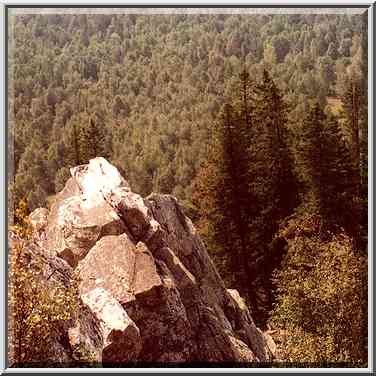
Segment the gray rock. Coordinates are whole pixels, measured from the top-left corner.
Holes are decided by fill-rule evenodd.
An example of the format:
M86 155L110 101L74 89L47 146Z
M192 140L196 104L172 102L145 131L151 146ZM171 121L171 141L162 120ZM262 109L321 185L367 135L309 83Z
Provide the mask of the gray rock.
M275 342L270 338L266 338L262 332L255 325L248 308L243 300L240 296L237 290L229 289L227 291L231 297L231 301L228 303L227 310L228 314L234 322L239 339L240 338L246 343L247 343L254 353L259 361L265 362L273 358L273 354L269 346ZM229 309L231 305L231 309Z
M181 362L189 364L196 362L218 362L222 363L251 362L264 362L272 359L273 340L267 337L255 326L248 308L236 290L227 290L192 222L184 214L177 200L173 196L153 194L144 199L133 191L115 168L102 158L96 158L88 164L71 169L72 177L57 198L49 216L47 229L50 251L66 260L77 269L81 279L80 293L94 316L99 320L112 321L104 318L103 308L107 303L125 319L126 314L132 322L132 334L125 335L124 330L115 338L102 328L103 343L101 357L120 362ZM72 342L78 337L79 329L71 329ZM91 295L99 297L99 308L92 301Z
M83 295L94 289L100 287L105 289L115 298L120 302L134 299L135 264L136 260L136 246L125 233L119 236L106 236L100 239L90 251L84 259L79 262L77 269L81 279L80 290Z
M94 200L103 200L104 195L114 189L120 187L129 187L129 185L116 168L110 164L107 160L101 157L96 157L98 158L91 159L87 165L83 165L71 168L70 170L71 174L80 190L82 194L86 196L89 201Z
M104 200L104 193L116 188L128 185L126 181L121 177L116 168L111 165L103 158L94 158L89 164L76 167L71 169L72 176L65 187L56 197L48 219L47 239L46 246L51 252L65 259L70 265L75 267L80 260L84 258L87 253L101 237L108 235L120 235L126 231L124 223L113 208Z
M78 366L82 361L82 351L90 355L90 363L98 364L101 362L103 346L103 339L101 335L99 322L91 310L86 307L77 296L76 306L78 308L68 320L60 320L54 323L55 330L51 332L47 342L48 346L43 353L33 359L34 367L40 367L44 366L51 367L55 366L62 367ZM45 286L47 292L53 291L57 289L67 291L72 288L73 276L73 269L62 259L58 257L46 254L45 249L41 248L37 242L33 240L23 243L28 252L29 262L29 267L40 269L42 273L35 273L36 278L41 278L40 282ZM15 236L11 236L9 244L9 252L11 253L14 246L20 245L20 240ZM13 361L12 341L10 341L9 355L9 361L11 365ZM8 339L12 338L12 324L10 315Z
M115 298L110 295L104 288L96 288L82 295L82 300L90 309L93 312L100 323L102 337L104 341L102 353L102 362L111 364L116 363L125 363L136 360L141 349L141 340L139 330Z

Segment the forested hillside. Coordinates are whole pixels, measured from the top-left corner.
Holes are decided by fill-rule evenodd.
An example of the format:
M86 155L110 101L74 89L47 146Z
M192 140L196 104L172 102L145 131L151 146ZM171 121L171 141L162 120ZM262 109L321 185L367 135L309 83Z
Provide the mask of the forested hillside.
M191 197L193 180L207 151L207 145L211 138L210 125L217 116L224 98L232 94L233 83L245 64L253 79L260 76L265 67L282 92L291 109L290 130L306 110L309 99L317 99L323 107L328 97L337 97L343 94L342 88L347 78L360 75L362 30L364 23L359 15L348 16L344 15L163 15L147 16L125 15L82 15L31 15L17 16L11 30L14 39L10 45L11 98L14 139L15 174L16 190L19 195L27 195L32 208L42 205L46 197L61 189L67 175L67 167L88 158L83 150L78 157L74 155L74 134L87 127L90 116L94 119L106 156L124 170L135 189L144 194L153 191L173 193L183 200Z
M21 15L11 18L9 68L9 155L15 159L9 170L10 209L24 198L30 210L47 205L67 182L70 167L86 163L96 156L105 157L123 173L134 191L144 196L152 192L172 194L178 198L196 225L222 277L229 287L237 288L250 304L257 324L265 328L269 325L289 332L289 342L284 342L284 360L319 361L323 360L365 362L367 205L367 27L366 16L358 14L290 14L218 15L51 14L47 15Z

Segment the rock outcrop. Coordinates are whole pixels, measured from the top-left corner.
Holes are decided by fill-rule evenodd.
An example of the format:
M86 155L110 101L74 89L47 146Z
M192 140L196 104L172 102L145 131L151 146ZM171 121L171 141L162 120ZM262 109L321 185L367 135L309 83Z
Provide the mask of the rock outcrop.
M87 360L83 358L83 348L85 353L90 355L90 362L98 364L102 361L105 346L101 328L101 324L94 310L79 298L75 305L75 310L71 312L69 319L58 322L55 330L50 332L46 348L33 354L33 358L25 364L20 365L16 363L14 348L13 329L14 325L11 305L9 305L8 331L8 361L11 367L17 366L28 367L62 367L79 366ZM12 232L9 233L8 244L11 252L21 243L27 246L28 267L32 270L36 267L42 273L37 273L40 286L44 286L47 293L59 290L63 291L67 297L74 287L75 281L72 268L60 257L49 255L41 245L40 239L45 237L37 230L39 226L35 227L35 223L31 225L35 230L35 238L25 242ZM44 222L43 216L33 216L37 223L37 218Z
M77 270L80 277L79 293L83 304L90 312L86 319L98 322L99 337L94 342L101 361L105 365L148 364L177 364L188 365L216 363L231 365L240 363L267 362L273 358L270 348L273 344L254 324L249 310L236 290L227 290L192 223L184 214L176 198L169 195L153 194L145 198L131 191L130 186L115 167L102 158L95 158L87 165L71 168L71 177L64 188L58 195L47 217L45 211L33 212L32 217L40 240L39 245L50 259L64 259L68 268ZM88 343L87 334L80 332L85 324L70 326L68 332L69 342L72 349L84 339Z

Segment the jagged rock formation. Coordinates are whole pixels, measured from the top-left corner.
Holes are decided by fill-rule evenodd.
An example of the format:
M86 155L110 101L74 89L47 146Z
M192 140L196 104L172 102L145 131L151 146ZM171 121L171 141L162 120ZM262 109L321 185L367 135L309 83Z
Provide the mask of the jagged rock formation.
M49 333L48 346L43 352L37 352L34 356L31 364L25 364L21 366L46 367L56 367L76 365L79 364L78 359L82 359L82 349L84 348L86 354L90 354L90 361L96 363L101 362L104 345L100 321L97 318L94 311L79 298L76 309L72 316L66 321L59 321L57 330ZM27 252L30 259L28 266L31 269L42 266L42 273L38 275L47 292L52 292L57 289L61 289L66 292L71 289L74 282L73 270L62 258L49 255L38 240L43 239L39 230L45 230L43 223L46 224L44 215L32 216L36 222L30 221L35 231L35 238L27 242ZM20 366L15 359L13 332L12 312L12 305L9 306L8 329L8 361L11 367L15 366ZM10 231L8 241L10 254L16 245L23 241Z
M63 259L67 263L66 267L78 271L81 280L79 290L82 303L91 313L85 317L89 322L71 325L68 330L69 344L71 348L89 343L104 365L136 363L181 363L188 364L214 362L226 363L243 362L266 362L272 359L270 348L274 344L255 325L247 307L237 291L226 289L190 219L185 216L176 199L169 195L152 194L145 199L133 192L115 167L102 158L95 158L87 165L71 168L71 177L62 191L58 194L46 221L46 211L40 210L31 214L39 246L50 260ZM99 339L90 340L90 331L82 328L96 327L99 322Z

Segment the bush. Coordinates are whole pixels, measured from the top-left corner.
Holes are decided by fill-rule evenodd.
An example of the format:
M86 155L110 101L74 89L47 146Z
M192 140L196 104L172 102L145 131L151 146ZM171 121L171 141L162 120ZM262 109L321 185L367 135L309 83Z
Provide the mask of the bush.
M53 342L59 334L62 323L71 319L78 303L76 286L73 282L69 288L55 282L51 279L46 279L43 275L43 258L32 250L33 241L27 213L27 205L25 201L21 201L15 212L15 222L10 230L13 234L9 258L9 294L8 298L9 310L9 363L14 367L26 366L35 363L47 362L55 356Z
M297 362L307 362L330 363L347 362L358 365L364 365L367 361L366 343L367 335L367 297L366 293L367 279L366 261L354 248L352 239L342 232L337 234L323 233L321 225L321 218L316 216L308 216L304 218L294 219L278 234L288 240L288 251L281 268L274 275L278 293L277 302L273 310L271 324L280 329L281 336L282 360Z

